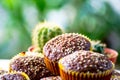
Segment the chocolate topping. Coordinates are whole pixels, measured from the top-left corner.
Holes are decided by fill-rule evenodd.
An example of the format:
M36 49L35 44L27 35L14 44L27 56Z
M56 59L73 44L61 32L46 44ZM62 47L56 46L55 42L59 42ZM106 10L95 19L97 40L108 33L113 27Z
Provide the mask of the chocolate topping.
M43 58L42 58L38 56L25 56L23 57L19 57L12 60L11 61L10 65L10 69L14 71L22 71L26 73L30 78L32 80L39 80L40 78L52 75L48 69L46 68Z
M72 53L75 51L82 50L90 50L91 45L88 39L79 34L71 33L65 33L67 34L63 34L56 37L47 42L43 49L44 55L47 56L50 60L54 61L58 61L60 58Z
M9 73L1 76L0 75L0 80L28 80L24 77L26 76L21 75L20 73L12 74Z
M48 77L40 79L41 80L63 80L59 77L61 76L50 76L52 77Z
M108 58L108 57L102 54L97 53L89 51L85 51L81 50L81 51L74 52L74 53L69 55L65 57L59 61L59 64L63 64L61 65L63 66L65 70L71 70L79 72L89 72L93 73L102 72L107 70L112 69L113 66L111 62Z

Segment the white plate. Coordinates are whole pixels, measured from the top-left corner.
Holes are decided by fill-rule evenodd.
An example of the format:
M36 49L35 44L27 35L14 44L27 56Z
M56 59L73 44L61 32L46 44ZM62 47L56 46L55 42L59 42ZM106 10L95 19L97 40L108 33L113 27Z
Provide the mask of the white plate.
M0 59L0 68L5 69L3 70L8 70L8 68L10 60L4 59Z

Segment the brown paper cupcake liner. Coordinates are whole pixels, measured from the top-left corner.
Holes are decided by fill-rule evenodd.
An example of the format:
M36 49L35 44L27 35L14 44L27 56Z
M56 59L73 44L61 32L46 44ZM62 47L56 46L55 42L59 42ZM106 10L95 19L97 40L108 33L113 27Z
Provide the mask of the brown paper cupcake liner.
M57 62L53 62L49 60L45 55L44 57L44 61L46 65L46 66L52 73L56 75L60 75L59 70L58 63Z
M113 72L114 66L112 69L102 72L97 73L93 73L87 72L88 73L81 72L81 73L73 71L68 70L70 71L66 70L64 70L63 65L62 67L60 63L59 65L60 75L62 79L63 80L110 80L112 75L112 70Z

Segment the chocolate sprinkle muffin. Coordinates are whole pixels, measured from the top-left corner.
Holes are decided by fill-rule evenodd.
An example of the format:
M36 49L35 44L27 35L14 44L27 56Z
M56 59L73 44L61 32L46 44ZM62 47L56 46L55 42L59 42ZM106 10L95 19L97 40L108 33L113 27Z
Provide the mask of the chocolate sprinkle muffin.
M92 78L94 73L95 77L97 75L102 77L100 79L104 78L102 79L104 80L105 77L105 80L108 76L110 78L112 72L114 67L112 63L108 58L108 57L102 54L97 53L95 52L89 51L85 51L81 50L81 51L74 52L74 53L67 56L66 56L59 61L59 65L61 72L61 73L63 80L66 80L64 79L65 77L63 79L63 74L65 74L65 72L67 76L67 73L66 72L73 74L73 73L76 74L83 74L84 76L84 73L87 77L87 75L90 76L91 74ZM88 76L87 79L83 79L86 80L88 79L89 80ZM91 80L95 80L97 79L93 79ZM82 80L81 78L80 80ZM70 71L72 72L69 72Z
M31 80L40 80L40 78L48 76L51 76L52 74L46 67L44 62L43 57L36 55L30 55L28 56L18 56L12 59L10 63L10 72L13 71L20 71L24 72L29 76Z
M41 80L63 80L59 77L61 76L50 76L52 77L48 77L40 79Z
M29 78L25 73L21 72L17 72L13 73L7 73L0 76L0 80L31 80Z
M57 61L61 58L74 52L74 51L83 50L90 50L91 48L91 44L89 40L89 39L82 35L75 33L65 33L67 34L63 34L58 36L47 42L43 49L44 55L50 59L52 61Z
M67 34L63 34L56 37L52 39L46 43L43 49L43 52L45 56L44 60L48 69L55 74L59 74L58 69L58 63L57 63L59 59L76 51L83 50L89 50L91 49L91 45L90 40L86 37L82 35L75 33L65 33Z
M63 58L60 62L64 67L65 69L70 70L82 72L88 72L88 71L92 73L96 73L100 71L102 72L112 68L113 66L111 62L108 58L108 57L105 56L105 55L89 51L81 51L77 52L74 52L76 53L67 56Z

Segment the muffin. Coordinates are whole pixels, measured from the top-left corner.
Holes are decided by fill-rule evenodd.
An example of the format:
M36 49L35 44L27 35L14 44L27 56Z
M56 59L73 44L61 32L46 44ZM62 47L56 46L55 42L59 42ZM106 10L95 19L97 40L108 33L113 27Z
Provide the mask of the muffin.
M60 73L62 80L110 80L114 66L112 62L108 59L108 57L102 54L100 54L95 52L87 51L79 50L81 51L74 52L74 53L64 57L65 58L60 59L59 62Z
M56 37L52 39L46 43L43 49L44 56L44 60L46 64L46 66L49 70L55 74L59 75L57 74L59 74L58 63L59 59L74 52L74 51L85 50L89 50L91 49L91 45L90 40L86 37L82 35L75 33L65 33L67 34L63 34Z
M2 75L0 75L0 80L30 80L27 74L26 74L22 72L13 72L11 73L6 73Z
M50 76L52 77L48 77L40 79L41 80L62 80L60 76Z
M30 80L40 80L40 78L50 76L53 74L46 68L44 61L43 56L39 55L35 54L37 55L29 53L26 55L24 54L26 53L20 53L20 54L14 57L12 58L14 59L11 59L9 67L9 71L11 72L12 71L21 71L26 73L30 78Z

